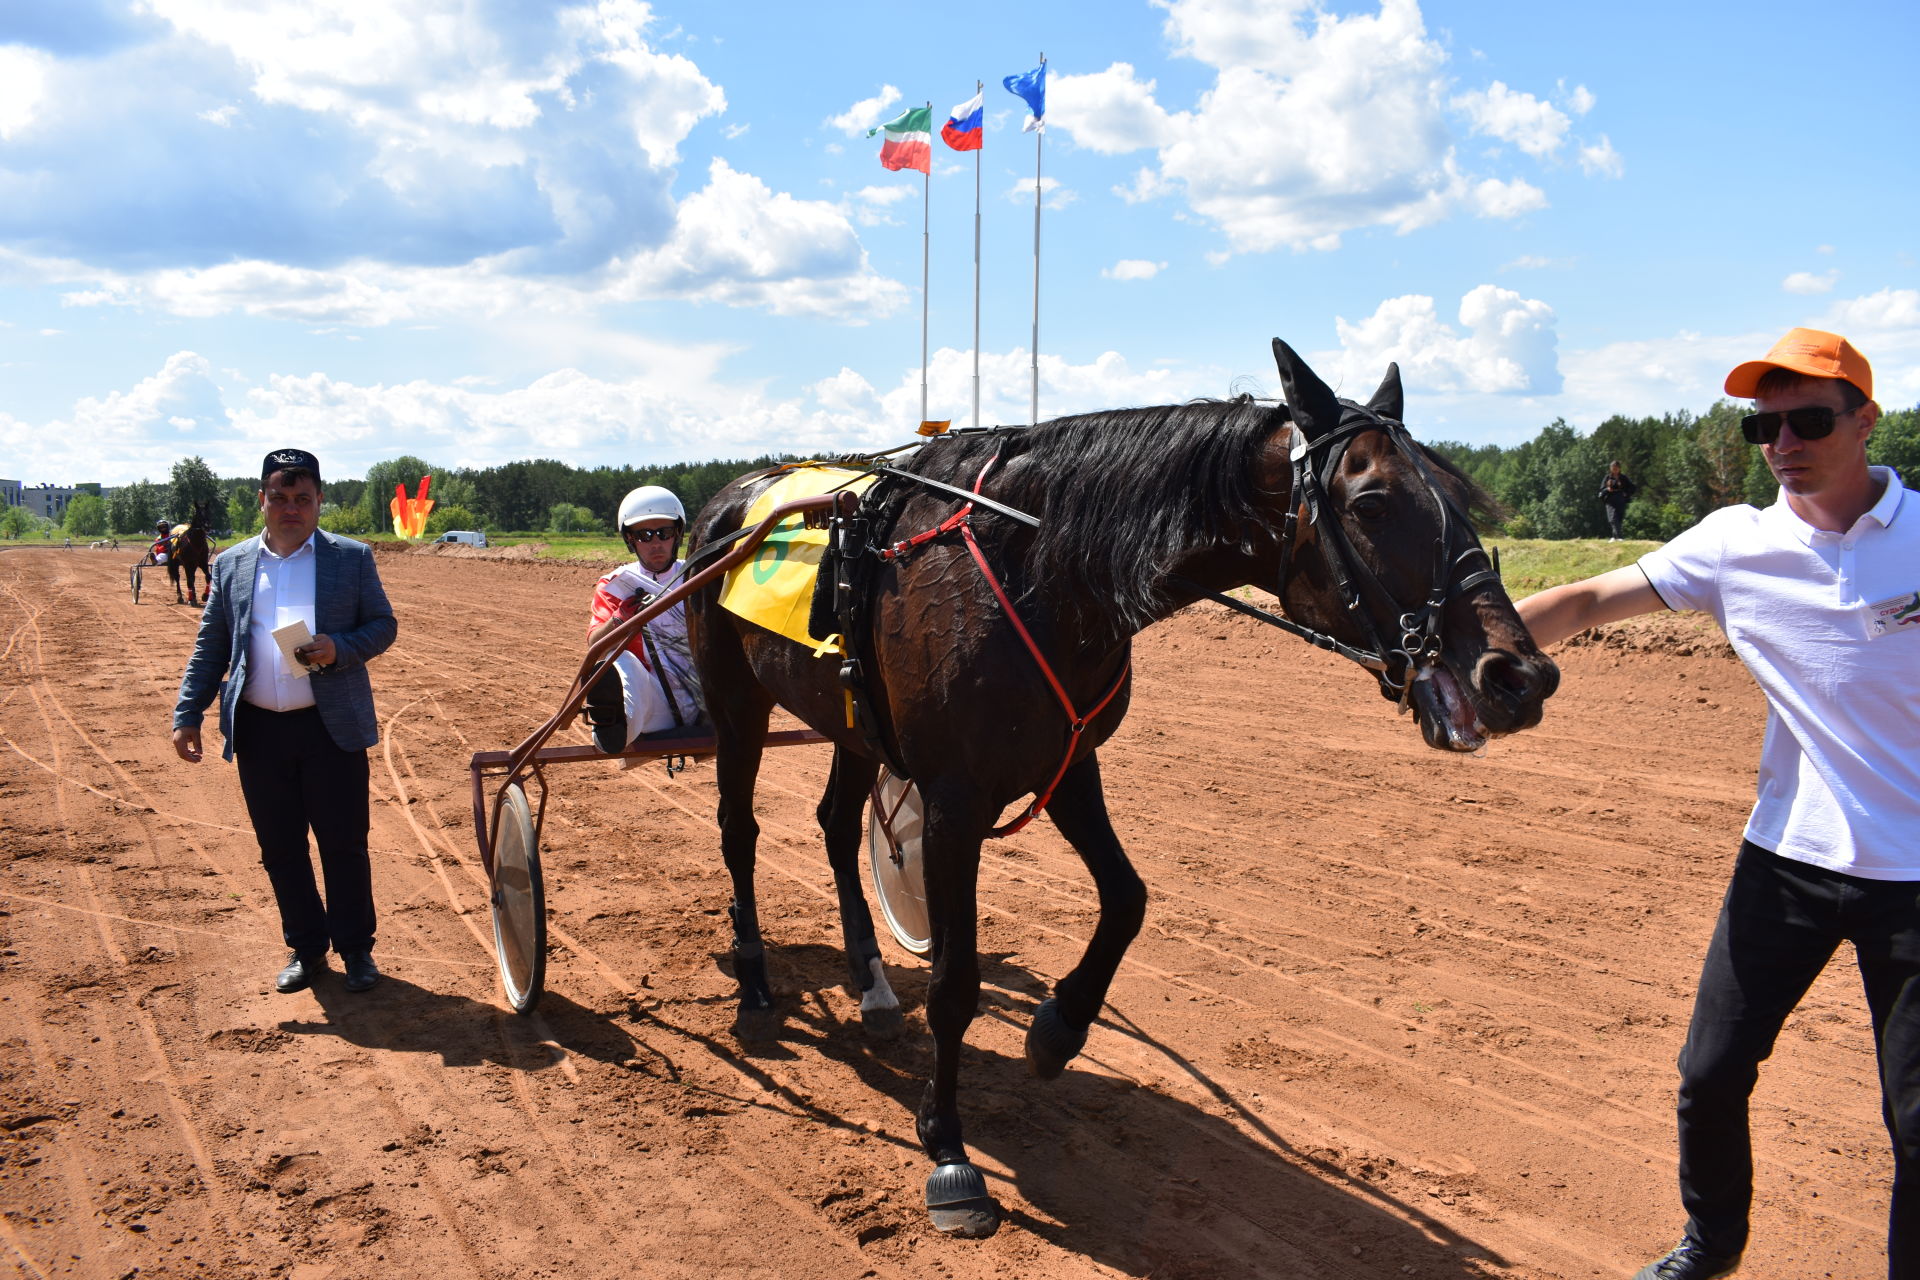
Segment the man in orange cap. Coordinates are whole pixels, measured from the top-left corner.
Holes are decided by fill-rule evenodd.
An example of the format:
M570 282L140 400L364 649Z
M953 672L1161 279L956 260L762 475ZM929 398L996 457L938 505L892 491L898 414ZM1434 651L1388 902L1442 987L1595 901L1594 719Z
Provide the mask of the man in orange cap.
M1707 1280L1733 1272L1747 1244L1753 1172L1747 1101L1781 1026L1843 940L1853 942L1868 1000L1895 1163L1887 1262L1892 1280L1920 1280L1920 608L1920 501L1889 468L1868 466L1866 445L1878 417L1869 362L1839 334L1794 328L1761 359L1741 364L1726 378L1726 391L1756 403L1742 425L1780 483L1780 499L1763 511L1744 504L1720 509L1635 565L1540 593L1518 604L1519 612L1543 647L1596 625L1666 608L1711 611L1767 696L1769 712L1755 803L1705 961L1679 1069L1679 1184L1689 1221L1680 1244L1637 1274L1635 1280Z

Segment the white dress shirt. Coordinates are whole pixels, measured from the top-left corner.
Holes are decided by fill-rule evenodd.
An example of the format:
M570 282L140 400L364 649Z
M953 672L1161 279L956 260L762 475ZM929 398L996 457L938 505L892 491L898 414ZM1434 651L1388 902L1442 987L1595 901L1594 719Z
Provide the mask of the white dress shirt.
M244 700L265 709L278 712L292 711L316 705L309 676L298 664L287 662L272 634L276 629L302 620L311 632L316 623L315 541L313 535L286 557L273 552L262 535L253 595L248 642L248 675L241 694Z

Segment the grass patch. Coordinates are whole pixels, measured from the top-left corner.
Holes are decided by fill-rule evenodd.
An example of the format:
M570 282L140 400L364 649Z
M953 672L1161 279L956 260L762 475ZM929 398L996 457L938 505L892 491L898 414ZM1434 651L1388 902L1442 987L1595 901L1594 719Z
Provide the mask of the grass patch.
M1663 545L1657 541L1637 540L1610 541L1605 539L1527 540L1492 537L1483 539L1490 550L1499 549L1502 576L1510 596L1517 600L1557 585L1579 580L1636 562L1641 556Z

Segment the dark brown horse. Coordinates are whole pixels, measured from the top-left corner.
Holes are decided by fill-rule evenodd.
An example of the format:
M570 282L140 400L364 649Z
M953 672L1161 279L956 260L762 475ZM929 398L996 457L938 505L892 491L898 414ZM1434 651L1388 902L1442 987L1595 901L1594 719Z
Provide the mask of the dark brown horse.
M207 592L211 589L210 562L213 554L208 535L211 501L195 503L187 526L175 535L167 566L168 575L176 595L176 602L197 606L205 603L195 592L195 574L205 576ZM184 570L186 581L186 593L183 600L181 589L181 578Z
M1148 896L1108 822L1096 751L1126 715L1132 635L1205 594L1255 582L1277 593L1292 628L1371 667L1386 696L1414 711L1429 745L1461 751L1536 723L1559 678L1515 613L1465 514L1484 495L1405 433L1397 368L1366 406L1340 401L1287 346L1274 341L1286 405L1240 400L1114 411L927 443L903 469L1038 516L1037 526L976 506L970 520L879 568L862 657L885 755L917 784L925 810L922 852L933 944L927 1019L934 1038L934 1069L916 1119L919 1139L935 1166L925 1192L934 1226L959 1235L990 1235L1001 1212L964 1148L957 1102L959 1048L977 1009L976 884L981 847L1008 806L1053 786L1044 809L1085 862L1097 886L1100 914L1083 958L1038 1008L1025 1047L1034 1074L1054 1078L1082 1048L1122 956L1141 925ZM722 611L712 590L690 604L693 642L716 728L721 847L732 879L740 1034L769 1033L773 1008L755 906L753 793L770 711L776 701L836 742L830 780L818 811L837 885L849 966L869 1028L886 1034L902 1020L883 973L857 866L863 806L880 764L863 734L847 728L839 664ZM897 478L883 482L872 542L884 545L941 525L962 505L951 493ZM734 481L694 521L692 545L707 545L737 529L765 474ZM1277 665L1269 716L1285 716L1286 668ZM1005 587L1004 603L989 584L982 561ZM1056 689L1033 654L1036 647L1059 681ZM1008 603L1032 637L1021 638Z

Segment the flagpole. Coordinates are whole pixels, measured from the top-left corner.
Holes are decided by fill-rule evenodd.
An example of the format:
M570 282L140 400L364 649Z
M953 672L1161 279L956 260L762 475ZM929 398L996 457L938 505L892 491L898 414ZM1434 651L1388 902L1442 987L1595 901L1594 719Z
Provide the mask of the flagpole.
M930 230L930 189L931 145L929 141L929 155L927 167L923 172L923 213L922 348L921 405L920 423L926 422L928 417L928 385L927 378L928 356L928 333ZM931 100L927 104L930 124L931 118Z
M1040 313L1039 309L1041 269L1041 196L1042 152L1044 137L1044 125L1043 120L1036 129L1036 163L1034 233L1033 308L1031 357L1031 394L1030 425L1038 425L1038 354L1040 338ZM1044 71L1045 57L1043 51L1040 56L1040 66Z
M981 207L981 148L976 148L976 206L974 222L974 271L972 425L976 430L979 426L980 301L982 230ZM983 81L976 80L976 95L983 94Z

